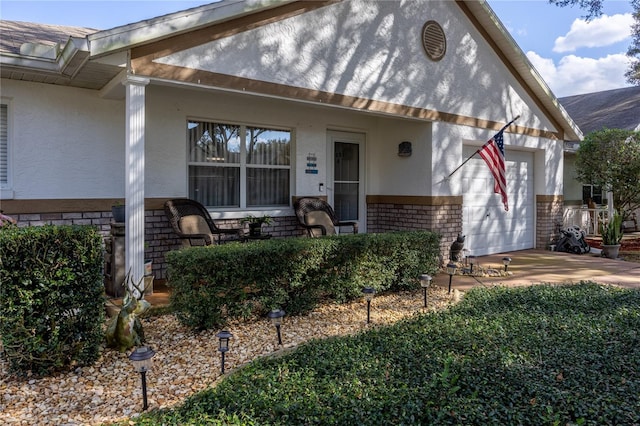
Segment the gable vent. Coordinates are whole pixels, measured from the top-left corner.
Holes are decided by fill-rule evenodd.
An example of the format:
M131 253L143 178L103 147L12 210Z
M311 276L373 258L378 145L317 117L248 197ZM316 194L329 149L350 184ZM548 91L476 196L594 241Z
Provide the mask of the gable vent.
M444 32L441 26L436 21L430 20L424 24L422 32L422 42L424 50L429 58L434 61L438 61L442 59L446 52L446 40Z

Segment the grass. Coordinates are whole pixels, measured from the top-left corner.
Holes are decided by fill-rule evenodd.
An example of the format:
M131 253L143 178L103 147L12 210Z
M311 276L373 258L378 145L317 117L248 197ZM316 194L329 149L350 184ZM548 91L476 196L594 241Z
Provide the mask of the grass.
M576 285L543 285L514 289L500 288L472 290L460 304L444 312L420 315L388 327L375 328L356 336L313 341L287 354L257 360L220 381L216 387L192 396L180 407L173 410L151 412L132 420L135 425L174 425L227 424L250 425L441 424L488 425L508 424L537 425L639 425L640 406L640 291L603 286L584 282Z

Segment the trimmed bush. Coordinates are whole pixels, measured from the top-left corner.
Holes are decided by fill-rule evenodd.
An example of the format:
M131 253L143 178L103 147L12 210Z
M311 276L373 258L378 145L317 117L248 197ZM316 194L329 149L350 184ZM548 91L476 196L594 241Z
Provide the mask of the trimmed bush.
M435 273L437 269L440 237L435 233L419 231L335 236L319 238L298 238L276 239L251 243L233 243L217 246L187 248L167 254L169 285L172 289L171 302L178 318L188 327L204 329L221 326L230 318L261 315L272 309L280 308L292 315L308 312L325 299L344 302L360 297L363 286L373 286L377 292L415 288L418 284L417 277L422 273Z
M0 230L0 326L0 330L5 356L13 372L31 372L38 375L46 374L68 367L91 364L98 358L103 341L104 303L102 238L94 228L74 226L44 226L23 228L11 227Z

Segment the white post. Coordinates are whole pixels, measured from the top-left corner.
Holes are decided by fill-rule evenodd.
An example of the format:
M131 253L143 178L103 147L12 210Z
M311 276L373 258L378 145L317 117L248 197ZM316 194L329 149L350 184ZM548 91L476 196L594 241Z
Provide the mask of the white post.
M607 196L607 206L609 221L613 218L614 213L613 198L613 192L611 191L607 191L606 198Z
M145 226L144 209L145 135L145 86L149 83L149 79L132 76L128 76L123 83L126 89L126 121L125 190L126 215L125 222L125 258L126 272L130 273L130 277L137 285L144 277L144 234ZM137 297L141 295L129 285L129 289Z

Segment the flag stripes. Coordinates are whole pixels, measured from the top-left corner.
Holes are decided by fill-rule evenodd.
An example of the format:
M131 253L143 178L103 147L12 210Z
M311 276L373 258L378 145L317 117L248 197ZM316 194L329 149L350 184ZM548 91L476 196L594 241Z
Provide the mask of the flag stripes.
M505 210L508 211L508 204L506 182L506 175L504 151L503 129L481 147L477 152L485 162L489 168L494 178L494 192L501 195Z

